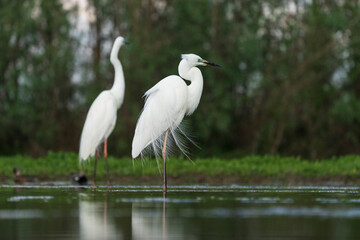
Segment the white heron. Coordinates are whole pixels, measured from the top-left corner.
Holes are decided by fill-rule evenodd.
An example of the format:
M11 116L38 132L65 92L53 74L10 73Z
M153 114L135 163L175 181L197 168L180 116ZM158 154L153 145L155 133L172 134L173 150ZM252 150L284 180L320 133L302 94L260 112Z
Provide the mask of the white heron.
M172 136L177 146L182 150L181 145L175 135L175 131L179 126L185 115L190 115L194 112L198 105L201 97L203 86L203 77L201 71L197 66L208 66L206 65L220 66L210 62L194 54L183 54L178 67L179 76L175 75L168 76L160 81L145 93L145 105L137 123L132 145L132 157L136 159L149 145L156 154L162 146L163 170L163 191L166 195L167 189L166 164L166 148L169 131ZM187 85L183 79L190 81L190 85Z
M117 111L123 103L125 86L124 75L121 63L118 58L118 54L119 50L123 44L129 44L123 37L120 36L116 38L111 51L110 60L115 69L114 82L111 89L102 91L93 102L88 112L82 132L80 141L79 160L84 161L91 157L95 156L94 175L93 186L96 186L96 172L97 162L99 155L99 149L101 144L104 143L104 156L106 164L107 178L107 185L110 186L109 175L109 171L107 158L108 154L107 149L107 139L112 132L115 126L117 117Z

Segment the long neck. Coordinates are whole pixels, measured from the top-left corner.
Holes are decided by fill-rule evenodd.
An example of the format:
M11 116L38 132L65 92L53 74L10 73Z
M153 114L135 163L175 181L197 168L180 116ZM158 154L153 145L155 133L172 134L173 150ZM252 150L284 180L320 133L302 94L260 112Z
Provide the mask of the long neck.
M178 68L179 74L183 79L191 81L191 83L188 87L188 95L187 106L187 110L186 114L191 115L196 109L200 101L201 95L202 95L203 85L203 77L200 70L196 67L190 67L184 59L180 63Z
M118 52L120 48L120 46L114 46L111 53L110 60L114 67L115 72L114 77L114 82L112 87L110 90L116 100L118 109L120 107L123 101L124 97L125 84L124 77L123 69L121 64L118 58Z

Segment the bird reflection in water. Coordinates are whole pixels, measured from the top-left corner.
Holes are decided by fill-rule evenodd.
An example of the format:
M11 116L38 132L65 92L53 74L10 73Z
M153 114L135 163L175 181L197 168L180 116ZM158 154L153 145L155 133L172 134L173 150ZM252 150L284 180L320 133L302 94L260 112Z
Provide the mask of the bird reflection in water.
M160 239L164 240L168 239L167 222L166 208L167 210L166 199L165 195L162 199L162 204L162 208L158 207L154 207L154 203L155 204L161 203L161 200L158 198L153 199L155 202L146 202L148 201L140 202L134 202L132 205L132 239L136 240L145 239ZM176 229L171 229L175 230L176 233Z
M166 240L171 238L171 236L183 236L182 225L177 221L173 224L169 224L168 211L168 204L169 199L164 196L157 198L130 198L122 196L120 198L116 197L111 201L112 205L108 202L113 193L109 192L105 193L101 193L97 192L95 195L80 193L79 200L80 239L131 239L135 240L146 239L161 239Z
M80 239L116 239L122 239L122 234L116 230L116 227L113 219L108 218L107 211L108 211L107 192L104 200L96 203L96 195L94 195L94 200L91 200L89 195L80 193L79 197L79 211L80 233Z
M167 239L167 235L166 218L166 198L167 192L163 192L163 204L162 225L163 230L162 235L162 239L165 240Z

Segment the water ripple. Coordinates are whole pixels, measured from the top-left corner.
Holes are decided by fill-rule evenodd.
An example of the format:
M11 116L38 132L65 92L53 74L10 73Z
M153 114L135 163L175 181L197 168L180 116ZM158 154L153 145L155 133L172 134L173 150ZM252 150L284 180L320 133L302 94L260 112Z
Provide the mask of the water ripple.
M26 219L39 218L43 218L44 216L43 212L39 210L0 210L0 219Z
M360 208L347 208L331 209L319 207L295 207L275 206L264 208L255 207L257 208L235 209L222 208L208 209L204 209L196 211L191 211L191 209L188 211L182 210L182 217L193 217L218 218L242 218L265 217L289 217L293 218L300 217L309 217L332 218L360 218Z
M7 199L8 202L18 202L26 200L42 200L47 201L51 199L53 199L53 197L51 196L14 196Z

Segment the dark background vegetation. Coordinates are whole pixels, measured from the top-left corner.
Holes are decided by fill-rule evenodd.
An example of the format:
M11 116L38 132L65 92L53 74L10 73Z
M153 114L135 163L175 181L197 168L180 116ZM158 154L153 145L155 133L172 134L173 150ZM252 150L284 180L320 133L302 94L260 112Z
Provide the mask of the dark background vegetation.
M237 0L90 0L86 12L89 25L84 20L84 9L71 1L49 0L0 0L0 155L25 154L39 157L50 151L78 151L80 134L88 108L94 99L102 90L111 87L113 80L113 68L109 60L111 45L116 36L123 35L130 41L132 45L122 48L119 55L124 67L126 88L124 104L119 111L117 125L109 140L109 153L114 156L130 156L132 139L137 118L143 105L143 93L166 75L176 74L181 53L194 53L222 65L222 68L202 68L204 79L204 90L198 110L186 120L201 149L191 146L192 156L210 156L233 157L251 154L269 154L292 155L313 159L360 152L360 1L320 0L282 0L277 1Z

